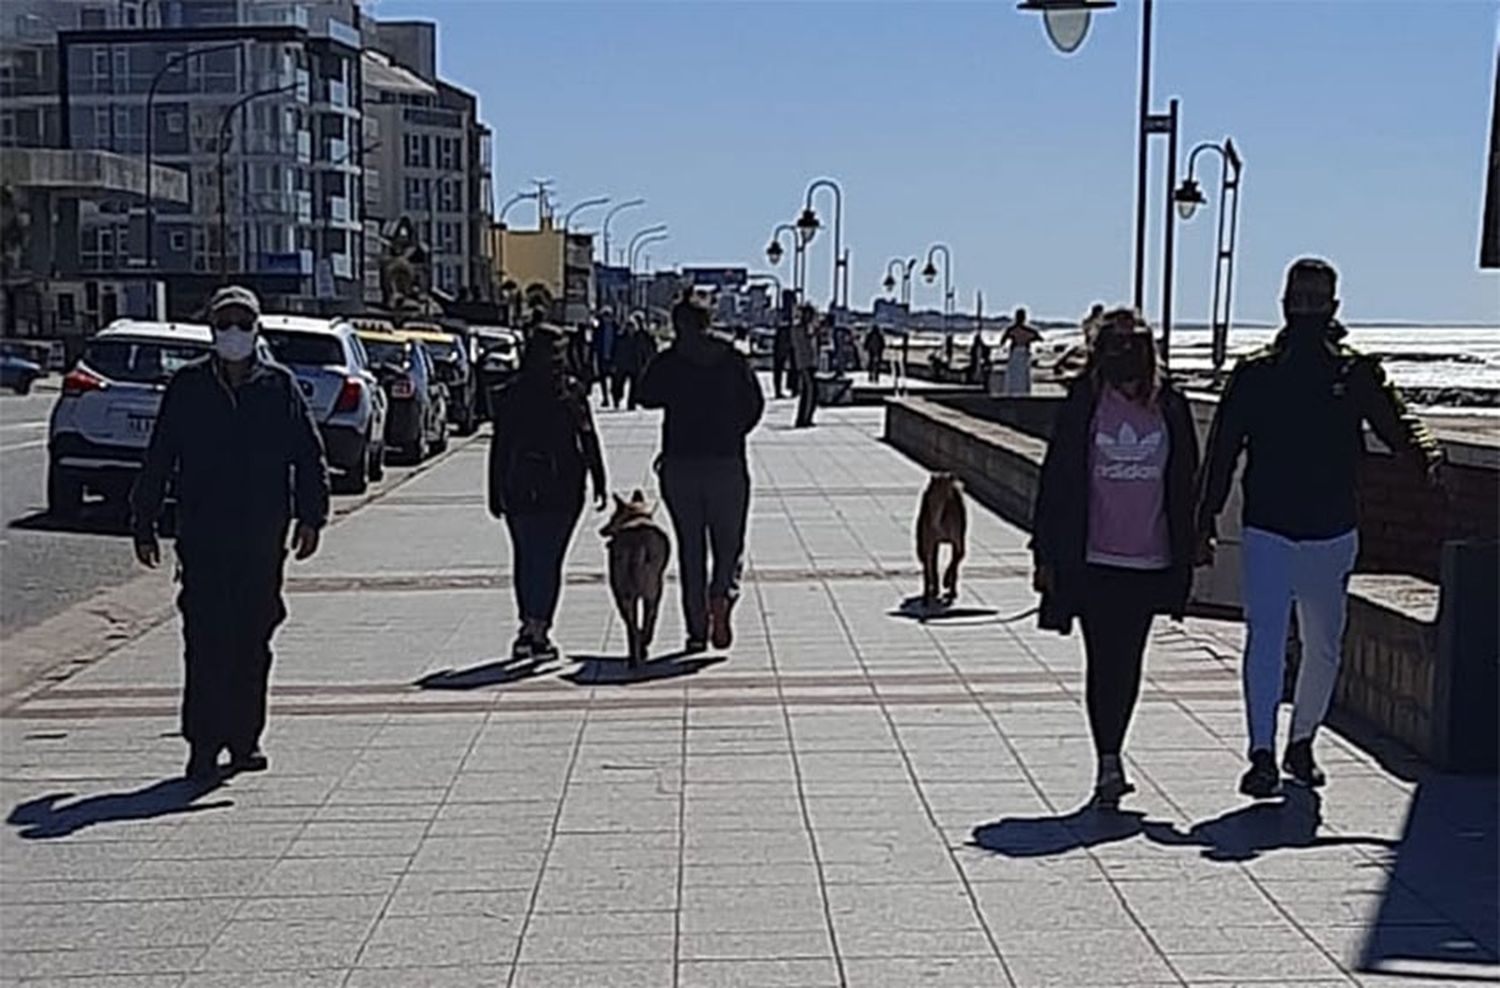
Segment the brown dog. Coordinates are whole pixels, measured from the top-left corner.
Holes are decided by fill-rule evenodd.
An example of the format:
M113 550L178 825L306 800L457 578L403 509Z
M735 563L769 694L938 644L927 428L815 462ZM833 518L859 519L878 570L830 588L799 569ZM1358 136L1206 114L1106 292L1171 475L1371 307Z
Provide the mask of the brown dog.
M958 595L958 568L965 555L967 523L962 484L953 473L941 472L933 474L922 496L916 529L917 553L923 569L923 603L929 606L936 602L938 596L939 547L946 543L951 549L950 560L942 578L943 600L951 603Z
M608 562L610 586L626 630L630 666L637 666L646 659L653 637L663 589L664 574L670 555L670 542L665 532L652 519L653 507L647 504L643 492L637 489L628 502L616 495L614 514L600 532L608 541Z

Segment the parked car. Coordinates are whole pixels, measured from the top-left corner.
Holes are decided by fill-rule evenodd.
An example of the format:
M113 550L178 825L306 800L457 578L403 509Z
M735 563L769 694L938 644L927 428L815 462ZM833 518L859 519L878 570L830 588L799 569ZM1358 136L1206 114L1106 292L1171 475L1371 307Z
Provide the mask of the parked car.
M408 338L418 343L426 350L434 365L438 379L447 386L448 419L460 436L470 435L477 429L479 420L477 378L464 336L436 328L414 328L407 324L399 331Z
M28 394L34 381L46 373L41 365L16 348L5 347L0 349L0 387L8 388L21 395Z
M277 361L293 371L317 421L336 486L345 493L364 493L369 481L383 477L388 401L354 327L344 320L288 315L264 315L261 320L261 332Z
M212 332L206 325L118 320L88 340L76 365L65 377L50 419L47 500L49 513L64 520L78 516L87 492L99 493L122 510L145 454L166 384L174 372L187 363L207 356L212 350Z
M490 399L494 390L504 384L519 370L520 351L518 335L512 330L500 327L474 327L474 334L476 354L474 360L479 396L479 404L484 417L491 418Z
M430 356L424 346L404 333L365 331L358 335L389 401L385 439L388 448L408 462L420 463L432 452L442 452L448 445L447 388L438 378Z

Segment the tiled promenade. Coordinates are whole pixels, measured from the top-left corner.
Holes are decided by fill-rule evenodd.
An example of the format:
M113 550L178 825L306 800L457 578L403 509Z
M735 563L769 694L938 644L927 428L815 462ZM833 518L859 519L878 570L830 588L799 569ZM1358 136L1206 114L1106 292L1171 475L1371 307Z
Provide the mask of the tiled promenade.
M1080 700L1081 644L1008 619L1032 607L1024 534L977 507L960 612L923 625L900 612L918 583L910 530L923 472L878 442L878 410L825 411L816 430L790 431L791 404L776 402L753 442L754 494L749 574L732 655L660 660L627 682L594 517L586 518L572 552L559 636L571 659L535 670L507 664L513 610L504 530L484 514L481 438L340 520L316 560L291 568L291 619L279 635L268 749L273 769L196 795L175 779L185 752L174 732L180 637L171 619L0 721L0 795L9 819L0 836L0 983L151 988L568 986L651 988L1078 985L1468 985L1497 978L1495 786L1386 767L1330 732L1319 743L1332 780L1319 802L1303 794L1252 808L1233 791L1243 748L1234 624L1160 622L1127 757L1140 792L1113 818L1082 811L1093 766ZM645 413L601 413L614 487L644 486L657 435ZM660 639L668 650L682 637L674 598Z

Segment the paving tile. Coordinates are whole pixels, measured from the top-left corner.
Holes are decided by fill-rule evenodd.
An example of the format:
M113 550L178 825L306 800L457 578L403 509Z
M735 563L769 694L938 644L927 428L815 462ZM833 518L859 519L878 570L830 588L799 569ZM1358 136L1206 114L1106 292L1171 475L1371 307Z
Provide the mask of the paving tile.
M479 965L499 965L513 960L520 930L507 916L471 915L435 915L431 916L385 916L379 920L358 958L360 967L417 967L450 964L456 961Z
M645 986L665 986L673 983L673 963L662 962L539 964L524 964L516 967L513 988L641 988Z
M933 955L924 957L878 958L851 958L844 962L848 988L898 988L917 985L939 988L985 988L1010 984L1003 966L995 957Z
M836 988L840 983L837 967L832 958L811 959L740 960L730 961L684 961L679 966L678 988Z

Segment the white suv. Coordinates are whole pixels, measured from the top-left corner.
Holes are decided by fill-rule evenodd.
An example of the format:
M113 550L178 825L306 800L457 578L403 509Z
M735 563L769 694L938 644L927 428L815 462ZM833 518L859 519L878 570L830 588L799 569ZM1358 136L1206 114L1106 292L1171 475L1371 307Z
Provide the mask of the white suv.
M288 315L263 315L260 320L261 332L276 361L293 371L321 432L329 466L335 473L334 482L347 493L363 493L369 480L378 480L383 475L385 427L388 403L352 324L344 320Z
M178 368L212 352L212 332L206 325L118 320L88 340L78 364L63 378L61 394L52 411L49 436L48 511L56 518L72 518L80 514L86 489L99 493L123 511L131 486L143 460L167 381Z

